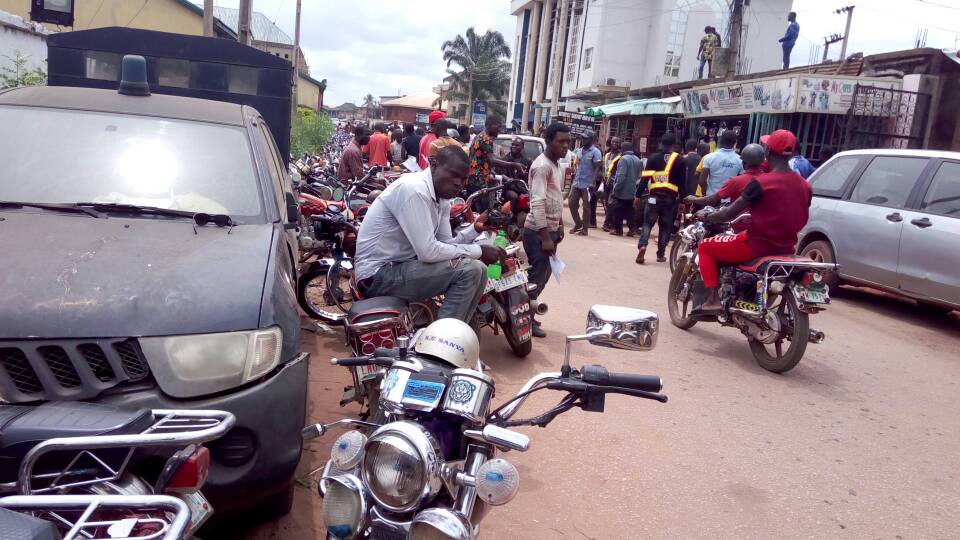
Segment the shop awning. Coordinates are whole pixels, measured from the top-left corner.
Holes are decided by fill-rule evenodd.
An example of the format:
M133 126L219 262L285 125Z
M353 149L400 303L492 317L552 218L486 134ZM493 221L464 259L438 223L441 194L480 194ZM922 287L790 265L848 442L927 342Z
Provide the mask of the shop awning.
M619 102L588 108L586 112L587 115L597 117L601 116L632 115L671 114L679 113L681 98L677 96L666 98L649 98Z

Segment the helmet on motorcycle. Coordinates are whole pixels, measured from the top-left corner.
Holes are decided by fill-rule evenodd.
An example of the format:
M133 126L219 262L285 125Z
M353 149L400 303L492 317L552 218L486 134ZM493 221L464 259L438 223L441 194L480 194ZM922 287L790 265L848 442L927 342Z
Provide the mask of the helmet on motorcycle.
M449 318L443 318L435 321L425 328L420 335L414 347L417 353L431 356L452 365L457 368L476 369L479 361L479 340L474 330L467 324L459 319Z
M753 143L745 146L741 151L741 158L745 167L756 167L761 165L765 158L765 152L763 148L760 144Z

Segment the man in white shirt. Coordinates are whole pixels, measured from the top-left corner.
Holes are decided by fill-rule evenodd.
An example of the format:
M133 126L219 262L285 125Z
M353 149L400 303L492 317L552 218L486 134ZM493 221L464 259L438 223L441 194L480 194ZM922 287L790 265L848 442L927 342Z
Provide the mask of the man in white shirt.
M356 279L365 297L396 296L409 301L421 301L444 294L444 300L438 314L439 318L452 317L469 323L481 296L487 279L486 265L505 258L504 250L492 245L480 245L471 243L485 227L486 213L479 216L473 226L461 231L454 237L450 227L450 199L459 196L465 185L470 162L460 147L450 146L441 149L436 156L436 166L420 172L405 174L388 186L368 210L359 230L355 260Z

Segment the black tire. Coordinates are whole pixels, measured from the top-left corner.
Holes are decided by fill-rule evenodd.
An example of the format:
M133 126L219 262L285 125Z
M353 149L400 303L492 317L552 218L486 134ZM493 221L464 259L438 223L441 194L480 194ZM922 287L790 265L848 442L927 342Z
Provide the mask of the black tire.
M681 256L685 253L687 246L687 242L685 241L678 235L672 244L668 260L669 262L671 272L675 271Z
M305 313L312 318L322 320L328 324L337 325L342 325L345 313L337 304L332 297L327 295L327 269L302 274L298 281L297 294L298 303Z
M690 287L692 280L688 279L688 268L686 260L681 260L672 274L668 287L668 309L672 324L678 328L686 330L691 328L698 322L689 316L691 308L692 298L691 292L687 290L687 297L685 302L680 303L679 296L684 286Z
M800 311L796 300L790 290L785 290L777 297L781 300L775 308L784 332L774 345L766 345L754 339L749 340L750 349L758 364L766 370L776 373L784 373L794 368L802 358L808 345L809 333L809 314ZM782 352L782 345L785 339L789 340L790 344L786 352ZM773 346L777 356L771 355L768 347Z
M801 250L800 255L808 257L817 262L830 263L835 263L836 259L832 246L827 240L818 240L805 245ZM831 292L839 286L840 282L839 275L835 272L826 272L823 276L824 283L829 287Z
M352 306L353 302L353 294L350 284L353 271L344 269L342 265L342 261L338 260L327 271L326 289L333 292L331 295L335 302L337 307L342 313L346 314Z
M509 345L514 354L518 357L523 358L530 354L533 345L532 338L524 342L519 342L515 337L515 333L511 324L502 325L502 329Z

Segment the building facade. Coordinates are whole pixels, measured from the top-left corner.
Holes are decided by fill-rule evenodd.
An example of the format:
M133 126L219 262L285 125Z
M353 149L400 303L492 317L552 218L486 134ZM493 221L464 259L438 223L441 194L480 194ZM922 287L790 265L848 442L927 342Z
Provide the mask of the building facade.
M696 79L700 61L696 58L704 26L715 26L725 47L729 41L730 6L726 0L512 0L511 11L516 17L514 49L518 53L513 67L507 116L524 130L536 129L561 110L580 112L605 99L628 95L630 90ZM792 0L763 0L744 8L738 74L779 68L782 56L778 41L787 26L786 17L792 7Z

